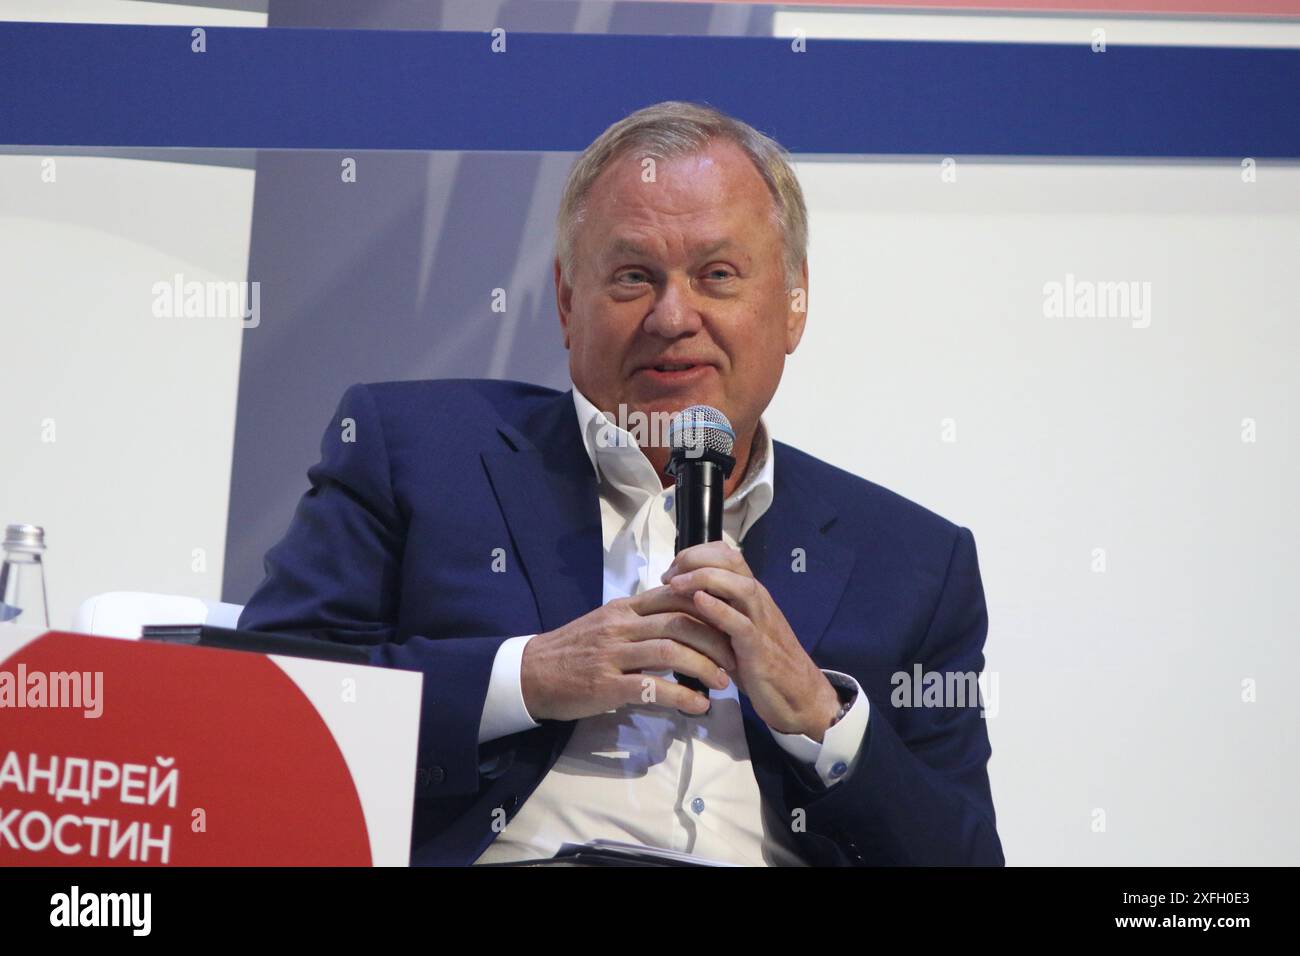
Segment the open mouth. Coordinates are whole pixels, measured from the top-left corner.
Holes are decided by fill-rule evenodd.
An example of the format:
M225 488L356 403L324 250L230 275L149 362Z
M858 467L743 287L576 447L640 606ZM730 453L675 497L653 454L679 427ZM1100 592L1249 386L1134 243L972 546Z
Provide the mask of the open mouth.
M634 374L642 380L663 388L679 389L683 387L695 387L716 371L716 367L711 362L684 359L676 361L661 361L639 367Z

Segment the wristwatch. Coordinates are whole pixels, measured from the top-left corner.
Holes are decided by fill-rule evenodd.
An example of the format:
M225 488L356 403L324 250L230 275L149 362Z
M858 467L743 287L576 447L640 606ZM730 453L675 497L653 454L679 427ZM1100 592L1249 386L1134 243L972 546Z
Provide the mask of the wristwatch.
M856 688L850 683L845 682L842 678L834 677L828 674L827 678L836 691L840 702L840 708L837 714L829 726L833 727L847 714L856 700L857 694Z

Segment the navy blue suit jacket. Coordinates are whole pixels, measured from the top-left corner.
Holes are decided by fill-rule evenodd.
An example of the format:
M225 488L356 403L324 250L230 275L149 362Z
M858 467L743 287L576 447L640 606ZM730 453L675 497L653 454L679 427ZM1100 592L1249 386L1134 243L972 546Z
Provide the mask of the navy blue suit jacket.
M448 380L356 385L347 390L323 440L321 461L307 471L310 484L283 539L266 554L266 576L241 615L240 627L370 646L374 663L424 673L412 850L413 864L469 864L492 842L497 807L512 817L557 759L574 726L570 721L542 721L542 726L479 745L477 734L494 657L504 639L554 629L600 606L603 595L603 550L598 488L581 436L571 394L509 381ZM850 778L826 790L780 749L743 694L741 700L752 765L764 799L792 823L802 856L814 864L1003 864L987 773L990 744L978 706L913 708L891 707L891 675L920 663L926 672L980 672L987 617L972 534L880 487L777 441L773 504L742 541L743 555L818 666L854 675L870 701L870 719L859 762Z

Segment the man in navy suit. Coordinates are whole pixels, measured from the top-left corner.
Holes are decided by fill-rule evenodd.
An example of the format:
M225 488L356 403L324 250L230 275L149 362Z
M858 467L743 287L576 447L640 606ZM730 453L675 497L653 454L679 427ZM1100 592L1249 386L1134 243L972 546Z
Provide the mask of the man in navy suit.
M666 102L637 112L606 130L574 163L557 221L556 293L574 389L563 393L515 382L464 380L390 383L349 388L322 441L322 456L285 538L267 554L267 576L240 617L240 627L369 645L374 663L424 673L412 863L508 862L551 855L562 843L611 838L742 864L1003 864L986 769L990 748L973 681L982 669L987 618L972 534L904 499L771 438L762 417L805 328L808 283L806 214L801 190L779 146L750 127L704 106ZM693 403L719 407L736 429L735 467L725 486L724 540L674 553L669 451L653 424ZM675 681L675 672L697 678L708 695ZM918 671L926 676L926 695L906 689ZM944 692L972 687L968 700Z

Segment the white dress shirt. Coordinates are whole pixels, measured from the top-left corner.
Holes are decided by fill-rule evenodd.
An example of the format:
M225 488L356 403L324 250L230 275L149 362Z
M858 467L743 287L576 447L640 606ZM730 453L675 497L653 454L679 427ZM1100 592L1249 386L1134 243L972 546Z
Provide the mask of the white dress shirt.
M742 865L804 865L794 848L792 821L779 819L764 805L751 763L735 682L720 690L710 689L712 709L706 716L684 715L666 705L631 705L579 720L558 761L477 862L494 863L550 857L566 842L581 843L597 838L634 842ZM630 434L611 421L574 387L573 396L581 432L598 481L604 548L603 603L656 587L675 555L676 529L672 487L663 488L658 474ZM821 744L806 736L768 730L779 745L829 787L837 785L853 772L867 725L869 705L858 684L849 675L824 670L832 681L858 693L848 712L826 732ZM540 726L527 712L521 689L521 662L530 635L505 640L495 658L479 732L479 743ZM760 420L744 480L724 503L724 540L735 548L773 501L773 446L765 423ZM672 672L646 671L673 681Z

